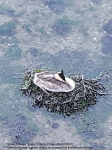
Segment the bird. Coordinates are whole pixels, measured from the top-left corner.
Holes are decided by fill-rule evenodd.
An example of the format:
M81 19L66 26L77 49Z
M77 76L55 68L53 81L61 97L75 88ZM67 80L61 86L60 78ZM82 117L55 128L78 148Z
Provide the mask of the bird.
M67 77L64 76L63 69L61 72L51 71L44 71L37 73L35 73L33 81L34 84L39 87L46 93L48 94L48 92L46 91L55 92L72 92L70 91L74 90L75 86L75 82L71 79Z

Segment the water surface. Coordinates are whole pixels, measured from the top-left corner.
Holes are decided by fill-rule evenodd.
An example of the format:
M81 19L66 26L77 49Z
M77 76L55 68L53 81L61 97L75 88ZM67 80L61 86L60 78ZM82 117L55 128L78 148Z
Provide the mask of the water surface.
M22 95L20 90L21 86L21 79L24 75L26 69L36 66L40 69L48 68L47 69L59 71L63 69L66 75L70 72L83 75L88 78L96 78L101 71L111 69L112 63L112 2L111 0L88 0L84 1L74 0L11 0L6 1L2 0L0 2L0 83L0 126L0 141L1 149L7 149L7 143L40 143L38 142L47 143L72 143L77 147L83 146L91 147L95 150L101 149L112 150L112 99L111 95L98 98L98 102L93 106L84 111L65 118L61 115L48 112L43 108L37 108L33 110L29 108L31 99ZM112 81L112 75L110 72L110 81L105 83L107 88L109 88L111 93Z

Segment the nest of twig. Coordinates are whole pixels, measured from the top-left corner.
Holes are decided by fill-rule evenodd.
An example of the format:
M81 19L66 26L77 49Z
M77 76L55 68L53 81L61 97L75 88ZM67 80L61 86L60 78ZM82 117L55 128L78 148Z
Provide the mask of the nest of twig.
M68 93L59 93L49 92L50 94L48 95L33 83L34 73L38 71L39 70L34 70L33 72L31 71L27 71L25 74L22 85L23 85L23 88L21 89L24 95L25 95L32 98L33 99L33 103L32 107L34 107L35 109L36 106L46 108L47 110L48 111L53 112L57 112L57 113L69 116L74 113L81 111L88 108L88 106L90 106L96 104L98 96L102 96L108 94L106 93L105 92L105 87L100 82L102 76L104 76L100 74L100 75L98 78L94 79L84 79L82 75L69 74L69 77L73 79L75 82L76 86L74 90Z

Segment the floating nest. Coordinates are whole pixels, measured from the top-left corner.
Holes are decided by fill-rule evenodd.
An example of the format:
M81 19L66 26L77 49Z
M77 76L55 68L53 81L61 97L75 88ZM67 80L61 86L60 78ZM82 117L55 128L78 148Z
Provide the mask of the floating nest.
M107 94L106 91L105 87L100 82L103 76L105 76L106 72L100 73L100 75L95 79L87 79L80 75L70 74L68 75L71 79L75 81L76 86L74 90L70 92L66 93L59 93L49 92L49 94L45 93L43 90L36 86L33 82L34 74L37 72L41 72L41 70L32 70L30 71L26 71L25 75L22 82L22 88L21 90L23 95L27 96L32 98L33 102L32 106L34 109L37 105L39 107L46 108L47 110L47 111L55 113L55 112L61 114L69 116L74 113L76 113L80 111L82 111L88 108L88 106L92 106L92 105L96 104L98 96L103 96Z

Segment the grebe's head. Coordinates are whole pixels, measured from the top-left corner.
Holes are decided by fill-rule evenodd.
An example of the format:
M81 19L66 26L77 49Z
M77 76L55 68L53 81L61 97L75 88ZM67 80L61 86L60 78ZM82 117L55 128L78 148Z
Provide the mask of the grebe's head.
M58 73L61 79L65 81L66 81L65 78L63 71L62 69L62 71Z
M63 75L63 70L60 72L58 72L54 75L55 79L59 80L60 81L66 81L65 78L64 73Z

